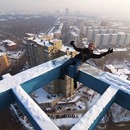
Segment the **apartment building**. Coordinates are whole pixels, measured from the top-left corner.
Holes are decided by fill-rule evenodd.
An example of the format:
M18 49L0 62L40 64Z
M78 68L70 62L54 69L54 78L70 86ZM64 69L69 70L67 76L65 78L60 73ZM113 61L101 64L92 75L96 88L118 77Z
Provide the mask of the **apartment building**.
M95 41L97 34L113 34L117 32L117 30L113 29L89 29L88 32L88 41L90 42Z
M0 74L1 74L8 68L9 64L9 62L7 58L6 53L4 53L0 52Z
M89 30L100 29L108 29L108 27L106 26L102 26L97 25L93 26L84 26L85 31L84 29L85 33L85 35L88 36L88 34Z
M18 45L14 42L10 40L4 40L3 43L6 48L10 51L13 51L17 49L18 47Z
M107 46L115 47L119 47L130 46L130 34L126 33L116 33L112 34L97 34L96 36L95 43L97 47L109 47Z
M126 36L124 40L124 44L125 46L129 46L130 44L130 34L128 33L126 33L125 36Z
M70 17L66 18L67 20L68 26L75 26L77 22L77 19L79 18L75 17Z
M83 18L79 18L77 21L77 28L80 29L80 34L83 34L84 20Z
M70 47L65 46L62 44L62 40L54 39L50 39L48 40L44 39L44 40L39 38L39 35L31 40L31 38L28 39L26 44L26 49L29 59L29 63L30 67L32 67L38 65L47 61L52 60L61 56L66 55L71 55L72 57L76 55L77 52L72 48ZM74 90L73 87L73 79L69 78L71 77L66 76L65 80L58 80L58 79L47 85L45 88L46 91L52 94L58 93L62 93L65 97L72 95Z
M75 41L75 45L78 46L79 36L78 34L74 32L70 32L69 35L69 40L71 41Z
M41 34L39 35L35 35L30 37L26 37L26 41L25 45L26 49L26 52L28 56L29 62L29 66L32 67L33 67L42 63L48 60L47 59L45 56L44 50L48 48L50 49L54 47L47 41L49 41L53 39L53 35L49 35ZM46 47L47 46L49 47Z
M45 90L49 92L50 93L54 94L57 93L61 93L66 97L71 96L73 94L74 90L73 79L68 76L67 77L66 75L65 80L60 80L58 79L54 81L50 84L45 87ZM59 51L58 56L57 54L55 58L65 55L67 55L73 57L75 56L77 52L72 48L67 46L65 46L63 45ZM54 52L53 54L55 54Z
M60 39L62 35L63 25L63 23L59 23L59 27L58 25L57 29L55 25L54 36L55 39Z

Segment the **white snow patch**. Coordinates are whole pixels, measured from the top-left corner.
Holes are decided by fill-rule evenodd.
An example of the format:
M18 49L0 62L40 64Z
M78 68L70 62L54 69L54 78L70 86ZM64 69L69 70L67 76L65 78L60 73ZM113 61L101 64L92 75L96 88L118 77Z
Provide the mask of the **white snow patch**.
M43 111L31 98L21 87L22 86L19 86L15 87L12 89L15 94L17 97L19 99L26 109L37 123L41 129L48 130L53 130L51 129L55 130L59 130L59 129L51 120Z
M83 130L89 129L92 124L93 124L94 120L96 120L96 119L103 110L105 106L109 103L113 96L117 93L118 89L114 88L116 87L110 86L104 93L100 98L95 104L96 105L93 105L85 115L79 120L77 124L73 126L71 130L80 130L78 129Z

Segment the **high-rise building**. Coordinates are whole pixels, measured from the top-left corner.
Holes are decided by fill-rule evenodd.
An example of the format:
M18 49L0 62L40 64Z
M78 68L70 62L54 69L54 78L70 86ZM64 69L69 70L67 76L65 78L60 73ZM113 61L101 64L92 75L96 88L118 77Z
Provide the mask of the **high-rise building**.
M65 22L69 25L67 26L76 26L77 20L79 18L75 17L66 17L64 21L67 21ZM64 18L61 18L61 23L63 20L62 19Z
M97 47L106 47L110 46L113 47L117 47L130 46L130 34L120 33L116 33L112 34L97 34L96 37L95 43Z
M35 37L35 40L34 38L31 40L27 40L26 46L27 48L27 53L29 57L30 61L30 63L29 63L31 67L35 66L47 61L52 60L59 57L64 55L68 55L72 56L72 57L76 55L76 51L72 48L62 45L62 40L55 39L45 40L38 38L40 37ZM58 80L58 79L49 84L45 87L45 90L52 94L58 93L62 93L63 95L67 97L72 95L74 90L73 87L73 79L67 76L66 76L65 80Z
M118 33L116 42L116 46L122 46L124 43L125 36L124 33Z
M105 34L104 33L103 38L102 44L106 47L108 47L108 44L109 34Z
M87 27L85 25L83 28L83 34L86 38L87 34Z
M26 52L28 56L29 60L29 66L32 67L42 63L48 60L46 56L46 53L44 51L45 49L43 48L48 48L50 51L53 47L48 41L52 40L53 37L50 35L51 36L43 35L37 35L39 36L35 36L27 38L27 41L25 45L26 47Z
M69 13L70 13L68 8L65 8L65 15L69 15Z
M0 74L1 74L8 68L9 64L9 62L7 58L6 53L1 53L0 51Z
M69 35L69 41L75 41L75 45L77 45L77 47L80 39L80 30L75 26L70 26L69 29L70 30Z
M60 23L58 27L56 28L55 26L54 37L56 39L60 39L61 37L61 35L63 27L63 23Z
M93 30L89 30L88 37L88 41L93 41Z
M98 34L107 34L116 33L116 30L114 29L88 29L88 41L90 42L95 41L97 33Z
M78 34L74 32L70 32L69 35L69 40L71 41L75 41L75 45L78 46L79 35Z
M130 44L130 34L126 33L125 36L124 44L125 46L129 46Z
M95 29L108 29L108 27L106 26L97 26L99 25L92 26L88 25L90 26L83 26L86 27L86 34L88 37L88 32L91 28L92 30Z
M111 42L109 42L109 45L113 47L117 47L116 46L117 41L116 43L117 38L117 34L112 34L111 36L112 36L111 38Z
M11 51L13 51L17 49L18 47L18 45L14 42L10 40L4 40L3 42L7 49Z
M83 18L79 18L77 21L77 28L80 29L80 33L83 34L84 21L84 19Z

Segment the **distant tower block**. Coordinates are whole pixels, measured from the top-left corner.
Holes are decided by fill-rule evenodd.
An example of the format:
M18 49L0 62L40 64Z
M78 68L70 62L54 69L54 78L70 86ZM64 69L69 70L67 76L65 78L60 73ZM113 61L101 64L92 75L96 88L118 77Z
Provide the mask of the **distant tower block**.
M69 15L69 9L67 8L65 8L65 14L68 15Z

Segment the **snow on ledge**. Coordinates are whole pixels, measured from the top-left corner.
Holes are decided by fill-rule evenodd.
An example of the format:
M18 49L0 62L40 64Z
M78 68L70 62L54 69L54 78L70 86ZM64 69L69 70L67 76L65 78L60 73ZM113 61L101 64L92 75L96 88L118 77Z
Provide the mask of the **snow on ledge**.
M106 106L112 99L117 92L118 90L119 89L115 88L115 86L110 86L104 93L100 98L95 104L96 105L93 105L87 113L79 120L77 124L76 124L70 129L73 130L88 130L97 118L99 115L103 110Z
M123 79L120 77L107 72L103 73L99 78L99 80L101 80L111 85L116 87L117 88L122 90L123 91L128 92L126 93L130 94L130 81Z
M45 130L53 130L51 129L55 130L59 130L59 129L51 120L44 112L31 98L21 87L22 86L18 86L13 88L12 89L16 96L21 102L26 109L33 118L37 123L42 130L44 129Z
M9 77L9 75L4 77L4 79L0 81L0 92L2 92L14 87L25 82L41 75L55 68L60 66L61 65L67 60L71 57L65 55L65 56L60 57L51 61L49 61L47 62L34 67L27 70L19 73L13 76L10 75Z
M51 61L49 61L39 65L27 70L22 72L15 75L14 77L18 79L17 80L21 81L22 79L22 82L25 82L33 78L38 77L38 76L43 74L61 65L70 57L65 56L61 56L63 57L60 57Z

